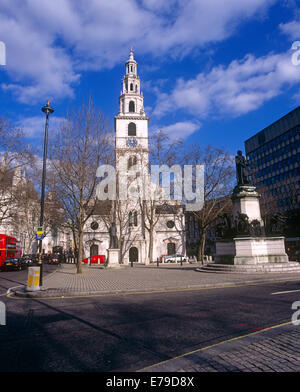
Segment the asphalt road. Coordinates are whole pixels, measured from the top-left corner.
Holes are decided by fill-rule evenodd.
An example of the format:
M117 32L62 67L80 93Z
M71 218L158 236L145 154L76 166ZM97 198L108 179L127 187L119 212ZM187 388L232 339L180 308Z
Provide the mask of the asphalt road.
M294 301L300 300L300 291L272 296L273 292L300 290L300 281L241 287L166 293L116 295L81 298L64 298L41 300L7 298L3 294L0 298L6 304L7 316L7 326L0 326L0 371L82 371L134 371L187 352L267 327L290 321L293 311L291 307ZM5 293L7 288L20 284L26 273L22 272L0 273L0 294Z

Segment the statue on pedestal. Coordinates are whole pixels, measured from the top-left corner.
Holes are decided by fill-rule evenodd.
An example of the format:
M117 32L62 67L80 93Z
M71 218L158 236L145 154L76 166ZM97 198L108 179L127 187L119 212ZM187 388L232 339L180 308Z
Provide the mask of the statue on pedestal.
M247 167L247 162L246 158L242 155L242 151L240 150L237 152L237 156L235 157L236 167L237 184L238 186L243 185L250 185L249 177Z
M109 232L110 234L110 249L118 249L118 245L117 228L115 223L114 221L111 225Z

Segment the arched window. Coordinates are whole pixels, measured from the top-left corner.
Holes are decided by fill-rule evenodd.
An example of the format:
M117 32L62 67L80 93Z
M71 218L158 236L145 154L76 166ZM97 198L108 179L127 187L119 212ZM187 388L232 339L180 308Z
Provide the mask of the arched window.
M137 164L137 157L135 156L133 156L129 158L128 161L128 170L133 166Z
M135 210L134 215L134 226L138 226L138 222L137 213Z
M136 84L135 88L135 92L139 91L138 90L138 86Z
M137 228L138 224L138 220L137 211L130 211L129 214L129 227L136 226Z
M129 104L129 112L135 112L135 105L134 101L130 101Z
M128 129L128 136L136 136L136 124L132 122L130 124L129 122Z
M131 64L131 72L133 72L133 66Z
M134 87L133 88L133 83L131 83L130 86L130 91L133 91Z

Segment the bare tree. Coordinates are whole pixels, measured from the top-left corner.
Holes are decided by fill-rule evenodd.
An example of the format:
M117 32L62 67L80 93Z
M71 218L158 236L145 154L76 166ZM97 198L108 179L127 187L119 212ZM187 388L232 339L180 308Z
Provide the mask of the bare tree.
M22 237L23 242L22 246L24 247L23 252L27 253L31 253L32 245L35 239L36 231L38 223L39 215L39 209L38 211L39 202L37 194L32 182L28 181L29 182L22 182L17 185L15 191L14 202L14 206L11 217L10 224L16 234L17 232L20 239Z
M204 253L207 229L213 225L218 217L228 209L231 203L230 196L234 185L235 177L234 161L232 155L220 149L208 146L204 149L202 149L197 145L188 151L184 162L194 165L199 164L204 164L204 204L202 209L198 211L193 211L193 213L198 222L199 237L198 256L198 260L202 260Z
M167 213L173 213L175 208L182 205L182 201L176 201L171 198L174 181L170 179L170 197L167 197L165 191L161 186L161 180L159 177L156 183L149 181L148 197L147 200L140 200L140 208L144 227L147 231L149 236L149 245L148 252L149 262L153 261L153 252L155 228L163 215ZM164 165L170 167L175 164L181 165L182 159L183 144L182 140L171 140L169 136L160 130L151 135L149 149L149 164L161 167Z
M24 143L23 133L21 129L14 126L12 122L6 119L2 116L0 119L0 154L2 161L0 168L0 224L4 224L11 220L15 212L14 207L17 201L18 194L16 190L16 184L13 183L14 177L16 171L20 173L22 167L31 166L33 163L33 158L28 146Z
M62 205L66 215L66 220L72 229L75 242L78 246L77 269L77 273L81 273L81 263L83 256L83 231L85 223L93 213L97 200L95 193L97 182L96 173L98 166L102 163L109 163L112 155L111 145L109 142L109 128L103 114L95 107L91 97L87 104L83 104L79 109L74 111L66 116L67 120L62 123L52 143L50 156L54 179L54 188L58 201Z

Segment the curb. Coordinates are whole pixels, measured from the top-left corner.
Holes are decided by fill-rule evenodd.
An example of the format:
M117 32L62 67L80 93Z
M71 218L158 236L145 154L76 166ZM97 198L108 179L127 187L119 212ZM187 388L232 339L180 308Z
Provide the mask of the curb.
M57 289L53 288L47 289L41 289L41 291L31 292L26 292L25 286L21 289L11 289L9 293L13 293L16 297L39 299L37 298L66 297L97 296L100 295L111 295L139 293L144 294L149 293L153 293L185 291L225 288L236 287L259 284L265 284L277 282L296 281L300 281L300 276L297 278L279 278L259 279L236 282L217 283L213 284L192 285L180 287L167 287L147 289L127 289L110 291L90 290L85 291Z
M246 333L243 335L237 336L226 340L215 343L209 346L205 346L190 352L185 353L173 358L168 359L137 370L137 372L169 372L196 371L191 369L195 364L206 365L209 360L213 360L220 354L229 353L234 350L243 350L245 345L261 343L265 338L269 339L272 338L276 341L277 335L292 330L296 327L290 322L280 324L266 327L258 331ZM243 370L241 369L236 371L243 372ZM230 365L228 366L235 366L234 364ZM226 372L230 371L234 370L226 370ZM268 356L266 358L268 361Z

